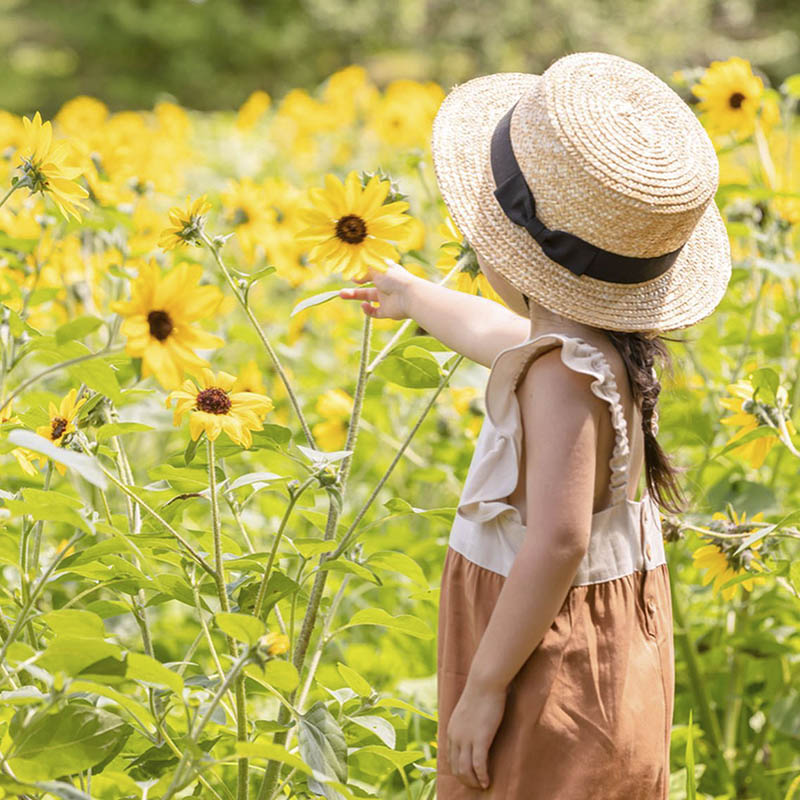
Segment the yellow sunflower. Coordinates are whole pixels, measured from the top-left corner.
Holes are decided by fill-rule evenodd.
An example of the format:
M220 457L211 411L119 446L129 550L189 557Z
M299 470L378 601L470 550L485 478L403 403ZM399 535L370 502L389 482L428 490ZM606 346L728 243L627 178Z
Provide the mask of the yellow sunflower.
M170 393L165 401L168 408L175 400L174 425L180 425L184 414L190 411L190 436L196 441L204 430L210 441L215 441L223 430L235 442L248 449L252 443L251 430L261 430L263 417L274 407L269 397L251 392L233 392L237 377L225 372L214 374L209 368L202 368L199 388L191 379L185 380L181 388Z
M158 244L163 250L169 250L192 243L202 246L198 236L204 231L205 215L212 207L205 194L192 202L191 197L187 196L185 210L178 206L171 208L169 212L169 218L172 226L162 231Z
M709 67L704 73L699 83L692 86L692 91L700 100L697 107L703 115L703 121L715 133L737 132L745 136L752 133L761 103L764 87L761 78L753 74L750 63L746 60L739 57L733 57L725 61L712 61Z
M287 635L275 632L270 632L262 637L261 642L267 648L270 655L278 655L286 652L289 648L289 640Z
M380 176L373 175L362 190L357 172L352 171L347 175L344 185L333 173L325 176L325 190L315 187L308 192L314 207L298 210L299 217L310 226L296 234L297 241L310 245L309 258L320 262L329 274L338 270L346 278L360 279L367 276L367 267L371 266L381 271L387 270L385 259L395 259L399 256L394 242L402 236L401 229L410 219L404 212L410 207L405 200L384 203L391 188L389 180L381 180Z
M71 215L80 221L80 216L76 208L89 209L81 200L88 197L88 192L74 180L82 174L81 168L66 166L65 161L68 155L68 149L66 143L53 144L52 133L52 126L49 120L43 123L38 110L32 120L23 117L25 139L17 154L18 161L17 165L23 174L19 186L27 186L32 193L40 192L50 194L66 220Z
M452 218L448 212L444 222L437 226L436 231L443 239L443 243L439 247L439 254L434 266L444 273L449 273L456 264L471 249L466 243ZM454 289L471 294L478 294L506 305L502 299L493 288L486 277L482 272L476 258L474 257L465 262L455 277Z
M266 394L266 392L257 363L254 359L250 359L239 372L239 375L233 387L233 392L249 392L259 394Z
M256 125L263 115L270 107L272 102L269 94L262 90L253 91L238 110L235 124L238 129L242 131L249 131Z
M312 433L322 449L331 451L341 449L346 442L347 430L346 422L351 418L354 400L351 395L341 389L335 388L326 391L318 397L315 407L316 412L324 419L312 426Z
M721 419L722 424L741 426L739 430L730 438L729 442L735 441L764 423L754 412L755 408L753 399L754 388L750 380L741 380L727 386L728 391L736 397L721 398L719 402L725 408L737 413ZM745 443L730 452L739 454L748 460L754 469L760 468L769 452L780 438L776 435L765 435ZM776 396L779 403L783 406L788 402L788 395L785 387L781 385L778 389ZM796 433L792 420L786 419L787 428L792 435Z
M36 457L36 454L25 448L17 447L11 450L11 454L25 473L31 476L38 474L36 468L32 462ZM13 403L9 403L5 408L0 409L0 424L7 423L20 423L21 419L13 414L12 407Z
M224 340L203 330L192 323L211 316L225 297L217 286L199 284L203 271L200 265L182 263L163 275L155 260L141 265L137 279L131 283L131 301L116 301L109 306L124 317L121 332L128 337L126 348L128 355L142 359L142 376L153 374L164 389L172 389L179 385L184 371L204 367L209 363L193 351L199 348L214 348L222 345Z
M693 563L696 568L708 570L701 581L704 586L714 580L713 593L721 592L723 599L728 602L742 586L750 592L757 584L766 583L766 577L756 576L720 590L721 586L729 580L747 571L765 572L766 568L754 555L764 540L759 540L737 556L732 555L733 551L739 547L741 539L719 541L699 547L693 554ZM745 525L746 511L739 517L735 511L731 510L733 519L720 512L713 513L712 519L721 521L738 526ZM763 511L753 516L751 522L763 521ZM713 531L708 530L708 534L713 537Z
M77 390L73 388L61 401L58 408L51 400L48 411L50 420L48 424L37 427L36 433L52 442L55 446L63 446L64 438L77 430L74 421L80 409L86 401L85 397L76 402ZM59 463L55 463L56 468L62 476L66 471L66 467ZM47 458L43 456L39 458L41 464L46 463Z

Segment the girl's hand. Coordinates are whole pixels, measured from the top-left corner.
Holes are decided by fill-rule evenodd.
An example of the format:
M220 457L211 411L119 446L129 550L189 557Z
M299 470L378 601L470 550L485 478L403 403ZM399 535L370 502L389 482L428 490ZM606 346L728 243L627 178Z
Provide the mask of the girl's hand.
M416 277L398 264L390 262L385 273L368 266L368 277L360 280L354 279L356 283L373 282L376 286L353 289L342 289L338 295L344 299L353 299L362 300L362 308L365 314L377 318L405 319L410 316L409 311L409 289ZM379 308L372 306L370 301L377 301L381 304Z
M504 714L507 692L506 688L476 686L468 680L450 718L447 729L448 759L451 771L463 784L476 789L487 789L491 780L488 773L488 752Z

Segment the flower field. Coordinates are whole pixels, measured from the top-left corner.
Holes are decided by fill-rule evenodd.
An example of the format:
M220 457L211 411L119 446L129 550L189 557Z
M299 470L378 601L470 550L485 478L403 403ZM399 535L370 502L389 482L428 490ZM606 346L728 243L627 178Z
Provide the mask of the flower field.
M500 303L438 196L429 151L431 125L446 87L400 79L380 88L356 65L336 72L312 92L296 89L277 99L257 90L237 111L200 113L163 101L150 110L112 112L95 97L70 98L52 118L0 114L0 797L118 800L326 798L429 800L436 795L436 632L439 578L450 524L482 421L485 371L440 343L412 320L374 319L338 294L390 260L424 279ZM675 71L670 83L693 105L720 155L720 187L716 198L728 225L734 268L728 292L713 315L669 342L676 370L661 375L659 440L681 468L690 512L662 518L674 600L676 681L670 797L800 799L800 160L800 74L769 88L741 58Z

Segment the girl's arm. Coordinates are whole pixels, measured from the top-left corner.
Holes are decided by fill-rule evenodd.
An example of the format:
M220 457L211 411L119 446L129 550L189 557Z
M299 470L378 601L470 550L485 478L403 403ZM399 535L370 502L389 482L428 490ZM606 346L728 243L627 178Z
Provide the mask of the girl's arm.
M500 351L523 341L530 336L530 320L519 315L496 301L447 288L412 274L398 265L392 263L384 273L369 267L367 279L374 282L374 287L341 290L340 297L361 300L364 312L376 318L402 319L411 317L431 335L452 349L473 361L489 367ZM380 302L380 308L376 308L369 303Z
M479 690L481 686L505 688L543 638L562 607L579 564L587 549L592 525L597 437L601 415L608 413L605 402L591 393L590 385L593 377L565 368L557 347L536 359L521 382L518 391L523 424L526 458L526 491L527 533L502 589L472 662L468 682Z

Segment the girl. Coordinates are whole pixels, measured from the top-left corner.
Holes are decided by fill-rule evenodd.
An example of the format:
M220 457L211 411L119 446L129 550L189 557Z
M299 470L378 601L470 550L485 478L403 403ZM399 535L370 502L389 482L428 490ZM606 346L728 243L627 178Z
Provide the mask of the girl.
M343 290L339 296L360 300L365 314L396 319L410 317L451 348L490 368L484 399L486 414L450 533L441 584L437 671L439 699L437 799L667 800L674 689L673 628L670 587L658 507L680 512L683 500L671 463L656 439L659 384L653 364L668 353L658 333L692 324L711 313L724 293L731 271L727 234L714 201L719 171L713 146L689 107L665 84L638 64L605 53L573 53L554 62L542 75L507 73L473 79L448 93L434 121L432 152L439 186L450 213L475 250L481 270L508 307L427 282L390 263L386 271L369 270L374 287ZM635 500L642 474L646 488Z

